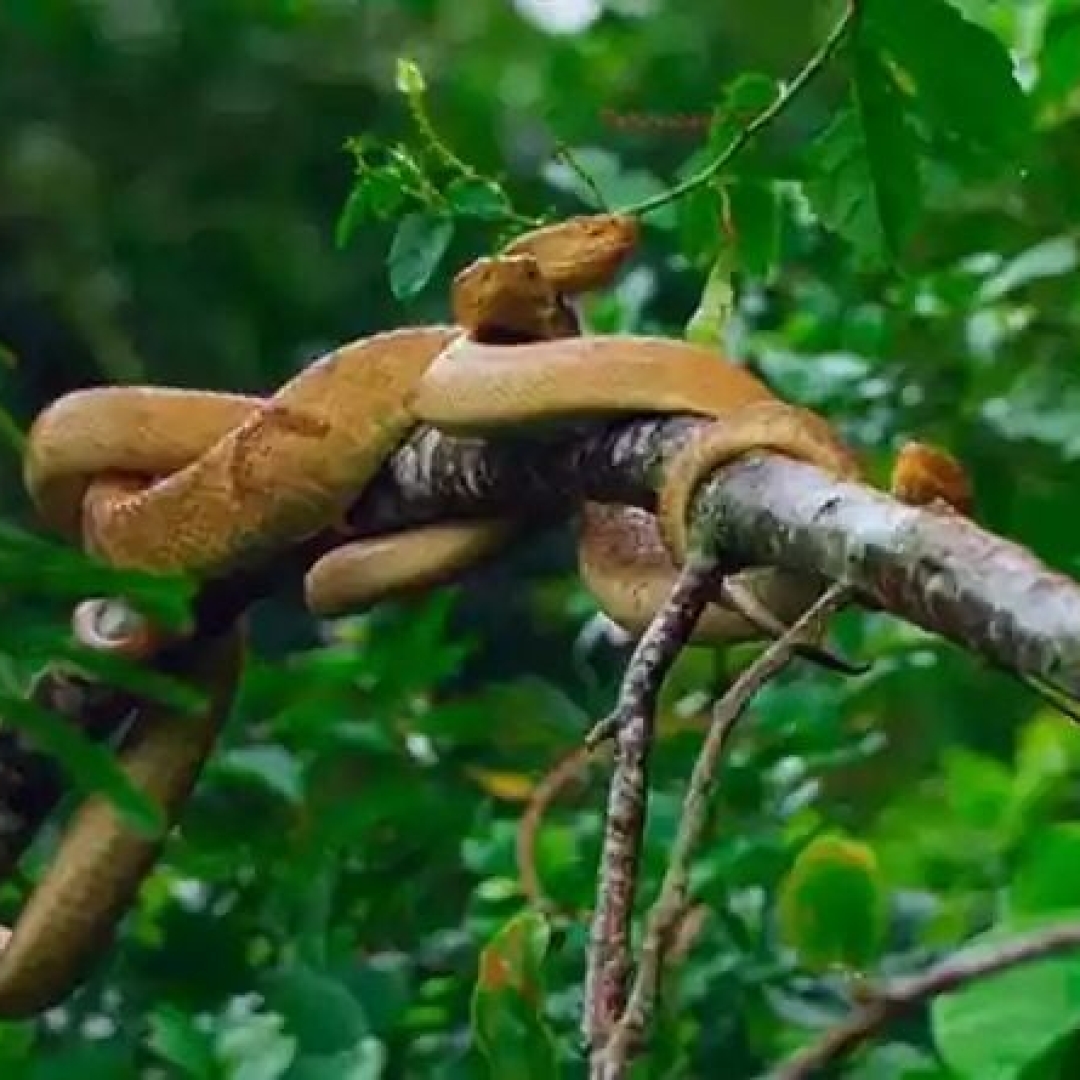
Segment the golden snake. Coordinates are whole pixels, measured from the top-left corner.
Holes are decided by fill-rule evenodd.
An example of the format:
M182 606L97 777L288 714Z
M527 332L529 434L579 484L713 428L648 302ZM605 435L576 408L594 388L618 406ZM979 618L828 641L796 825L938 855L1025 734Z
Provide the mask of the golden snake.
M25 468L26 486L44 523L117 566L212 579L282 551L335 526L392 453L421 425L480 437L633 414L690 413L713 418L668 465L655 516L629 507L586 505L580 536L581 575L607 614L630 631L640 632L663 602L686 550L687 510L697 486L722 463L752 450L771 450L809 461L840 477L859 477L858 463L821 418L779 401L755 376L707 350L680 342L630 335L581 337L568 297L609 283L636 245L636 223L627 217L603 215L573 219L523 236L495 259L480 259L454 279L454 326L398 329L349 343L307 367L269 398L159 388L121 387L75 391L43 411L30 431ZM128 829L104 800L91 798L77 813L0 956L0 1016L25 1016L62 1001L109 938L154 858L158 846ZM307 605L319 615L361 609L397 592L445 580L495 552L513 532L512 521L437 524L340 546L315 561L305 581ZM123 766L174 822L229 708L239 669L238 631L172 651L169 669L210 690L199 724L151 704L139 709L120 753ZM781 621L799 616L821 587L791 574L764 567L736 575L757 603ZM708 607L694 640L719 644L761 636L760 622L719 602ZM146 655L152 641L109 642L82 618L75 628L85 642ZM941 495L930 468L917 500Z

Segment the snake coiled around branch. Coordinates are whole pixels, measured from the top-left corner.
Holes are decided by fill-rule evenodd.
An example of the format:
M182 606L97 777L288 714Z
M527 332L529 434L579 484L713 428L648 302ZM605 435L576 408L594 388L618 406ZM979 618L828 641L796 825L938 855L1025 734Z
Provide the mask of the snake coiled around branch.
M398 329L348 343L309 366L267 398L151 387L117 387L76 391L44 410L29 434L25 481L43 524L113 565L214 580L328 532L336 538L307 571L304 596L319 616L363 609L401 591L434 585L497 553L514 534L514 520L444 522L385 536L350 541L345 514L395 450L422 425L480 438L547 436L589 421L653 413L692 413L712 419L669 465L655 516L637 508L589 504L583 510L580 538L581 576L611 619L637 634L662 605L687 550L689 513L695 490L712 471L738 455L761 449L790 454L847 479L861 476L858 462L823 419L780 400L748 371L703 348L666 339L627 335L581 336L573 297L609 283L636 246L637 223L616 214L566 221L521 237L498 257L473 262L453 282L454 325ZM161 845L129 830L105 801L91 798L76 814L0 955L0 1016L30 1015L64 1000L109 940ZM150 627L107 634L84 606L74 619L75 633L85 645L122 650L203 687L207 701L196 722L150 702L137 706L118 756L131 777L161 808L167 827L176 821L230 708L242 665L242 629L236 625L214 639L174 640ZM758 609L779 624L795 618L813 601L822 585L773 568L731 568ZM764 618L718 594L696 631L695 640L716 644L761 637ZM938 491L931 481L918 489L920 498Z

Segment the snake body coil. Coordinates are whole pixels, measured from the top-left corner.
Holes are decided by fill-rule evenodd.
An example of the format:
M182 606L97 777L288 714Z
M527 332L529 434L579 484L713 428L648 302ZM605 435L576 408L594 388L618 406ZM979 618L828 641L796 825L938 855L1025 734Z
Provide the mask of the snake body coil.
M685 552L687 511L698 484L722 462L759 448L806 459L840 476L858 476L858 465L823 420L781 402L751 373L693 345L639 336L579 337L572 295L607 283L632 252L638 231L632 219L606 215L572 220L522 237L495 259L477 261L454 280L454 327L417 327L385 333L344 346L307 368L269 398L152 388L81 390L62 399L41 414L31 431L25 470L26 484L44 522L118 566L217 578L336 526L391 453L422 423L453 433L487 437L622 415L681 412L715 421L669 464L655 517L635 508L589 505L582 518L581 575L611 618L639 632L662 604ZM54 1004L69 991L122 914L154 859L157 846L133 834L101 800L89 800L69 827L50 871L26 906L0 962L0 1015L22 1015ZM434 584L493 554L514 534L513 520L438 524L342 545L317 559L304 581L308 606L320 615L362 608L399 591ZM152 705L141 706L120 755L126 769L162 807L170 824L179 813L230 703L240 665L236 630L220 641L191 645L176 671L211 690L199 724ZM794 618L811 602L820 586L772 569L754 569L739 575L759 603L783 620ZM761 636L760 624L723 602L710 605L696 639L720 643Z

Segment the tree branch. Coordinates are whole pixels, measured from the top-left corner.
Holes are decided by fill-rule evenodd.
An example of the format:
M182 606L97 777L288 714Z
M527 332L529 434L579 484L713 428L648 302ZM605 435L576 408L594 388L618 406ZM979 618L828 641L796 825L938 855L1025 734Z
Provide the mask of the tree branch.
M840 483L814 467L764 453L729 465L704 486L695 505L731 557L762 565L776 565L828 580L845 579L860 602L904 618L1017 675L1044 680L1080 698L1080 585L1048 568L1029 552L963 518L900 504L888 495L858 483ZM439 520L509 515L537 527L568 518L583 498L653 508L664 464L698 425L714 422L684 417L653 418L586 428L560 442L460 440L425 429L400 449L354 506L349 518L356 537L383 534ZM328 533L231 577L206 583L194 607L198 628L212 633L303 572L315 556L347 538ZM0 743L3 785L0 791L0 816L12 851L21 851L55 801L57 790L47 798L28 798L26 778L38 767L10 741ZM112 704L87 681L82 691L62 693L50 706L83 729L107 738L131 705ZM532 540L536 530L526 526L521 537ZM55 675L45 672L45 690Z
M767 1076L764 1080L806 1080L845 1057L871 1038L892 1020L940 995L954 991L970 983L1021 964L1080 947L1080 922L1071 922L1041 929L1010 941L971 948L953 955L922 974L894 982L876 991L875 996L841 1024L827 1032L821 1039L795 1054Z
M811 608L748 666L715 705L705 739L692 771L674 843L658 896L647 917L640 958L629 997L604 1050L603 1068L597 1075L605 1080L620 1080L627 1075L631 1054L644 1036L655 1010L666 954L688 902L691 860L705 830L710 797L716 784L720 758L737 723L755 694L784 668L796 654L800 641L814 635L846 600L847 587L839 583L830 588Z
M613 732L616 740L616 760L610 784L605 829L590 936L583 1031L594 1061L592 1076L603 1077L604 1046L613 1027L625 1008L627 983L631 970L631 921L647 808L648 772L654 729L655 705L666 674L686 644L708 600L708 591L719 564L705 557L691 557L683 569L665 605L641 637L629 661L614 711L586 740L591 745Z

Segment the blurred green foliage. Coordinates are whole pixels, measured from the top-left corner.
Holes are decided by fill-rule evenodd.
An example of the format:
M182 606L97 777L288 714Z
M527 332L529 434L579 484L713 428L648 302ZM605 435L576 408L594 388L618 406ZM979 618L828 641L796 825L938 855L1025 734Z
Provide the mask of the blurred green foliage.
M7 702L50 655L63 654L68 608L80 596L121 591L177 619L188 597L179 585L115 576L34 539L19 472L20 439L37 410L75 386L128 381L264 392L330 345L392 325L446 319L448 277L528 219L644 200L706 165L815 50L839 12L837 3L676 4L667 0L468 0L6 0L0 8L0 364L4 531L0 536L0 672ZM0 1074L6 1079L167 1077L218 1080L516 1077L582 1074L576 1032L603 800L601 771L558 801L539 834L535 869L561 915L549 925L526 913L514 850L523 797L610 704L625 652L579 638L593 607L570 573L569 538L560 534L429 598L317 626L288 590L256 611L253 656L226 738L117 943L76 998L38 1023L0 1026ZM698 335L745 359L788 396L829 415L882 478L899 440L914 435L949 446L972 468L981 519L1071 574L1080 572L1072 515L1080 478L1080 294L1075 287L1080 196L1080 3L1075 0L868 0L860 38L712 185L650 215L635 268L585 308L594 329ZM801 665L762 694L725 767L706 850L694 869L695 910L641 1077L751 1077L847 1009L845 978L805 965L821 949L873 974L909 971L971 938L1080 909L1076 827L1080 735L1021 688L939 641L888 618L845 616L836 631L842 646L875 662L870 675L846 682ZM841 1074L866 1080L1068 1076L1080 1057L1079 966L1066 958L1000 977L902 1024ZM642 895L655 896L707 701L740 659L697 651L682 660L665 695ZM76 777L93 788L111 782L92 753L53 734ZM838 832L859 865L824 867L808 844ZM819 923L856 915L861 935ZM9 884L0 895L9 914L23 893ZM55 827L27 862L42 867Z

